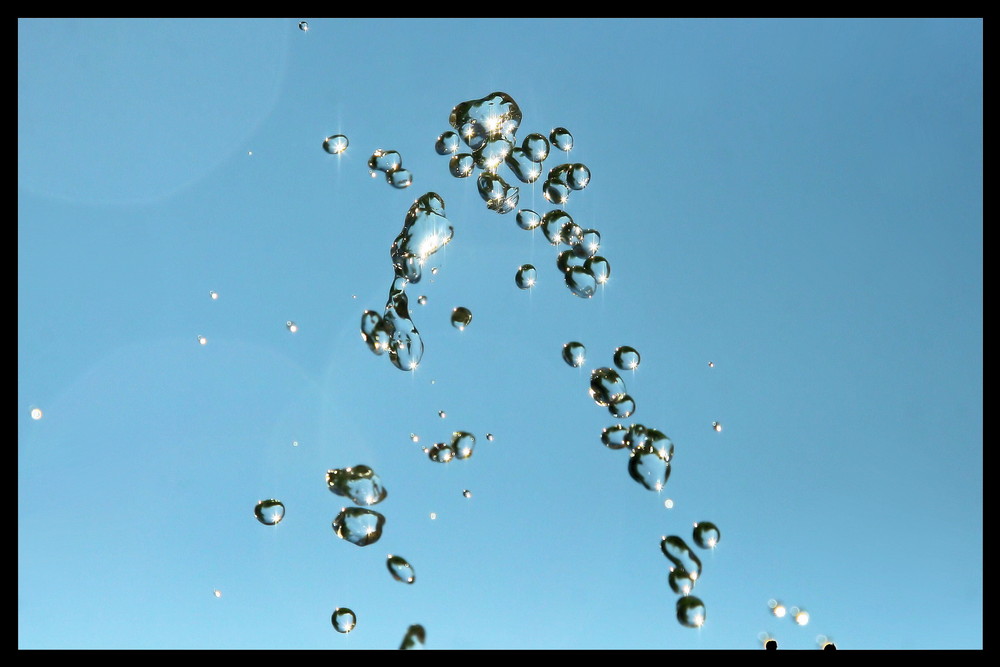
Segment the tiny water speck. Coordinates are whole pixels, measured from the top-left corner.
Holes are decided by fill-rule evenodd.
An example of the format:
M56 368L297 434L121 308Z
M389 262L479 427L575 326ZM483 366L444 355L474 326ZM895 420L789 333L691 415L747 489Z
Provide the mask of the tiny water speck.
M300 21L298 25L298 26L300 30L305 32L309 30L309 26L307 22L305 21Z
M298 326L292 321L286 321L286 326L290 332L294 333L298 331Z
M424 295L420 295L417 300L420 305L426 305L428 300L426 296Z
M291 446L298 447L299 443L298 441L293 441Z
M415 443L419 442L419 436L414 433L410 433L410 437L411 441Z
M773 615L778 618L781 618L785 616L787 612L785 606L775 599L768 600L768 605L770 608Z
M218 298L218 293L214 291L210 291L210 298L213 300L217 300Z
M674 501L669 498L664 501L664 505L666 509L672 509L674 506Z
M36 407L31 409L31 418L35 420L40 420L43 416L42 410Z
M222 594L220 590L216 589L213 592L215 597L217 598L221 598Z
M487 432L486 437L487 440L492 442L494 440L494 436L492 433L488 433Z
M462 495L466 498L471 498L472 496L472 492L467 489L463 491Z
M710 368L714 368L714 362L710 361L709 360L708 365Z
M446 412L442 410L438 412L439 417L443 419L444 418L446 417Z
M722 424L716 421L712 421L712 428L717 432L721 432L722 428Z
M198 342L202 345L206 345L207 343L207 339L204 335L199 335L198 338Z
M435 520L437 518L437 514L433 512L431 512L430 515L429 514L431 520Z
M800 626L804 626L808 624L809 620L810 620L809 613L803 609L794 606L791 610L792 617L796 624Z

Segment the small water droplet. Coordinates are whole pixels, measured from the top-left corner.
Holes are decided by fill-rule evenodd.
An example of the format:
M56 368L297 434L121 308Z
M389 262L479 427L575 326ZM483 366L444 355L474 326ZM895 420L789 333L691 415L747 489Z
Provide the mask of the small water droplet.
M584 263L584 269L593 276L598 285L602 285L606 283L610 276L610 263L603 257L595 255L586 259Z
M668 498L664 501L664 507L668 509L672 509L674 506L674 502L672 499Z
M717 432L721 432L722 428L722 424L716 421L712 421L712 428Z
M710 361L709 360L708 365L711 368L715 367L714 366L714 362Z
M400 650L406 650L423 649L426 635L423 625L415 624L409 627L404 637L400 646Z
M629 346L621 346L616 349L613 357L616 367L622 370L633 370L638 367L640 360L640 355L635 349Z
M494 441L494 435L491 433L487 433L486 435L486 439L491 442Z
M43 411L39 408L36 407L31 409L30 413L32 420L40 420L43 416Z
M774 599L768 600L768 605L772 613L775 617L780 618L784 617L787 613L787 608L780 602Z
M452 326L460 330L464 330L471 322L472 318L472 314L470 310L464 307L457 307L453 309L451 317Z
M408 187L412 184L413 180L412 174L408 169L400 168L387 173L386 176L387 182L394 187L398 189L404 189Z
M336 155L342 154L348 147L349 141L347 137L340 134L327 137L324 141L322 146L326 152Z
M575 368L581 367L585 363L586 357L586 350L584 344L574 341L564 343L562 351L562 357L567 364Z
M378 503L385 499L387 492L383 486L379 477L371 467L364 465L355 466L341 469L332 469L327 472L326 479L329 490L334 494L349 498L359 505L370 506Z
M593 274L588 271L585 267L574 266L564 273L565 281L567 286L573 294L581 298L591 298L594 294L598 284Z
M430 515L430 519L432 520L436 520L437 516L437 514L433 512L431 512Z
M307 22L305 21L300 21L298 24L299 29L302 31L307 31L309 30L309 26Z
M704 604L700 599L692 595L688 595L678 599L676 607L678 620L684 627L698 628L704 625L706 617L706 612Z
M455 458L455 451L450 443L436 443L431 447L423 450L432 461L440 463L448 463Z
M417 300L419 305L426 305L427 301L427 297L424 295L420 295Z
M356 624L356 615L351 609L338 607L334 611L331 617L331 622L334 629L338 632L347 634L352 631Z
M197 339L200 344L202 345L206 345L207 343L207 339L204 335L199 335Z
M214 291L210 291L210 298L213 300L217 300L218 298L218 293Z
M248 156L252 156L253 154L253 152L252 151L248 151Z
M460 138L454 131L446 131L439 136L435 144L435 150L440 155L451 155L457 153L460 146Z
M415 573L413 568L403 557L392 555L388 555L386 564L390 573L396 580L404 583L411 584L415 582Z
M411 441L415 443L419 442L419 436L414 433L410 433L410 437Z
M213 593L216 598L221 598L222 594L222 592L218 589L214 589Z
M695 585L695 579L692 579L689 573L681 568L677 567L672 567L668 576L668 582L673 592L682 595L690 595Z
M276 525L283 519L285 512L285 507L280 501L273 499L259 501L255 507L254 513L258 521L265 525Z
M696 522L693 527L693 537L694 541L699 547L707 549L715 548L721 538L720 531L714 523L708 522Z
M442 410L441 409L438 413L439 417L443 419L444 418L446 417L446 412Z
M384 516L375 511L362 508L352 507L343 509L334 519L332 525L334 532L341 538L358 546L367 546L377 541L381 536L385 520Z
M796 607L792 607L790 611L794 622L800 626L804 626L808 624L810 619L810 615L806 610Z
M531 289L535 285L537 274L535 267L530 264L522 264L519 268L515 276L515 282L518 287L523 290Z
M591 180L591 173L588 167L581 163L573 163L566 172L566 184L570 189L579 191L585 189Z
M568 152L573 148L573 136L569 131L562 127L558 127L551 130L549 138L551 144L560 150Z
M437 267L433 267L431 270L432 275L437 275L438 271L439 273L439 268Z
M292 446L297 447L299 446L299 442L297 441L293 441L292 444Z
M298 331L298 326L292 321L286 321L286 326L290 332L294 333Z
M528 209L520 209L516 216L516 223L521 229L528 230L532 230L538 227L542 224L542 217L535 211Z
M466 489L465 491L464 489L462 495L466 498L471 498L472 494L470 490Z

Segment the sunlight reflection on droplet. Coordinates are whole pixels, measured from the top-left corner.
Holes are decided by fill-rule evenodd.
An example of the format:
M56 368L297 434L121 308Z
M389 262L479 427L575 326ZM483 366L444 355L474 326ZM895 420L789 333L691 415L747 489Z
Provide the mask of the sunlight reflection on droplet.
M286 326L290 332L294 333L298 331L298 326L292 321L286 321Z
M218 298L218 293L214 291L210 291L210 298L213 300L217 300Z
M206 345L207 343L207 339L204 335L199 335L198 338L198 342L202 345Z
M43 417L43 413L41 409L36 407L31 409L31 418L35 420L39 420Z
M220 590L216 589L214 589L213 593L216 598L221 598L222 594Z
M668 509L672 509L674 506L674 502L672 499L668 498L664 501L664 507Z

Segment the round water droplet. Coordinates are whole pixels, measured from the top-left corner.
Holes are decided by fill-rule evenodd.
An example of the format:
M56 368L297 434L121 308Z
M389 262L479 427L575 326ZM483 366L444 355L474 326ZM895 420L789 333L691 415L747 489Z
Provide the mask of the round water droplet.
M629 428L619 424L603 428L601 438L603 444L610 449L621 449L626 447L626 440L629 430Z
M43 411L39 408L36 407L31 409L30 413L32 420L40 420L43 416Z
M437 267L433 267L431 270L432 275L436 275L439 271L439 268Z
M591 178L591 173L588 167L581 163L573 163L570 167L566 174L566 184L570 189L579 191L585 189L589 183Z
M357 465L349 468L328 470L326 477L329 490L334 494L349 498L359 505L370 506L378 503L385 499L387 492L383 486L379 477L372 468L365 465Z
M517 270L515 277L515 282L518 287L523 290L531 289L535 285L537 274L535 267L530 264L524 264Z
M586 259L584 263L585 270L593 276L597 284L601 285L606 283L610 276L610 265L607 260L603 257L595 255Z
M460 330L464 330L471 322L472 314L470 310L464 307L457 307L453 309L451 317L452 326Z
M704 625L706 617L705 606L699 598L689 595L678 599L676 607L678 620L684 627L698 628Z
M563 273L568 272L575 267L583 268L584 261L571 250L566 250L561 252L557 255L556 264L558 269Z
M581 230L579 240L574 242L572 246L573 251L578 257L585 258L594 256L599 249L601 237L597 230L589 229L585 230Z
M347 634L352 631L356 624L356 615L351 609L338 607L334 611L331 617L331 622L334 629L338 632Z
M402 162L401 155L395 150L385 151L377 148L373 153L368 162L368 166L370 170L381 171L387 174L402 168Z
M695 584L695 580L691 578L690 574L681 568L677 567L671 567L668 577L668 582L674 593L681 595L690 595Z
M607 367L601 367L591 372L590 395L599 406L606 407L626 396L626 390L624 382L615 370Z
M216 598L221 598L222 594L222 593L220 590L216 589L214 589L213 593Z
M700 577L702 569L702 565L700 560L680 537L676 536L668 536L662 538L660 546L663 553L672 563L674 567L679 568L687 572L692 579L696 580Z
M442 410L438 412L439 417L443 419L444 418L446 417L446 412Z
M456 154L460 146L460 138L454 131L446 131L439 136L435 144L435 150L440 155L451 155Z
M668 509L672 509L674 506L674 501L669 498L664 501L664 507Z
M543 194L546 200L554 204L561 205L566 203L569 197L570 189L566 184L558 181L547 179L543 184Z
M327 153L338 155L344 152L347 148L349 144L349 140L346 136L339 134L327 137L322 144L324 149Z
M549 138L553 146L560 150L568 152L573 148L573 137L569 131L562 127L558 127L551 130Z
M581 367L585 363L586 357L586 349L582 343L575 341L564 343L562 351L562 357L567 364L575 368Z
M491 433L487 433L486 435L486 439L491 442L494 441L494 435Z
M548 212L543 215L541 224L543 233L548 241L553 245L559 245L566 242L562 234L564 229L573 228L568 224L573 223L572 218L567 212L556 209Z
M259 501L255 507L254 514L258 521L265 525L276 525L283 519L285 512L285 507L280 501L273 499Z
M429 514L431 520L436 520L437 516L436 513L432 512Z
M468 177L474 172L475 166L475 161L472 154L462 153L452 156L449 162L449 170L452 175L457 178L463 178Z
M293 441L291 445L297 447L299 444L299 442L297 441Z
M210 291L210 298L213 300L217 300L218 298L218 293L214 291Z
M418 304L421 305L426 305L427 301L427 297L424 295L420 295L417 300Z
M204 335L199 335L197 338L198 342L202 345L206 345L207 343L207 339Z
M334 532L341 538L358 546L366 546L377 541L381 536L385 520L384 516L374 510L352 507L343 509L333 520L332 525Z
M470 490L466 489L465 491L464 489L462 495L466 498L471 498L472 494Z
M394 187L398 189L403 189L409 187L412 183L413 179L410 171L404 168L400 168L387 173L386 176L387 182Z
M573 294L581 298L591 298L594 294L598 284L594 275L589 272L585 267L578 266L574 266L565 272L565 281L567 286Z
M298 331L298 328L296 324L292 321L286 321L286 326L290 332L294 333Z
M472 456L475 446L476 440L473 434L462 431L455 431L452 437L451 448L454 452L457 459L466 459Z
M400 650L406 650L423 649L425 641L425 631L422 625L414 624L409 627L404 637L400 646Z
M455 458L455 452L450 443L435 443L433 446L424 450L432 461L443 463L447 463Z
M404 583L411 584L415 582L415 572L411 565L402 557L393 555L388 555L387 560L387 567L390 573L396 580Z
M307 22L305 21L300 21L298 24L299 29L302 31L307 31L309 30L309 26Z
M696 545L702 548L709 549L715 548L721 538L720 530L712 522L696 522L693 528L693 538Z
M638 367L640 360L640 355L635 349L629 346L621 346L616 349L613 357L616 367L622 370L633 370Z
M669 478L671 469L669 457L665 456L663 452L647 444L640 447L636 447L631 450L628 465L628 470L631 477L647 489L659 493L665 486Z
M527 153L530 159L536 163L540 163L548 157L549 151L549 143L544 135L537 133L531 133L524 138L522 145L523 150Z
M714 366L714 362L710 361L709 360L708 365L711 368L715 367Z
M535 211L528 209L520 209L516 216L516 223L521 229L528 230L533 230L542 224L542 218Z
M717 432L721 432L722 428L722 427L721 423L720 423L716 421L712 422L712 428Z

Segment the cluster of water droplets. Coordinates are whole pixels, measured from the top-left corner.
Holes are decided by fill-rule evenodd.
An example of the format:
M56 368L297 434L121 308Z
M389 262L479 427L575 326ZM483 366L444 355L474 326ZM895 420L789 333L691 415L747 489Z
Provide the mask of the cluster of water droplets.
M347 497L355 503L365 507L343 507L332 523L333 530L338 537L358 546L365 546L375 543L380 539L386 518L380 513L367 508L383 501L387 497L387 492L374 470L365 464L351 467L329 470L326 475L328 489L336 495Z
M706 610L703 601L691 593L702 572L702 562L684 540L679 535L663 536L660 543L661 551L670 562L668 581L672 591L680 596L676 604L676 616L681 625L694 628L701 627L706 620ZM693 528L693 539L696 545L705 549L714 549L721 536L717 527L712 522L696 522Z
M397 151L391 150L376 149L368 160L368 167L373 178L379 170L384 173L388 183L399 190L409 187L413 181L412 173L403 167L401 155Z

